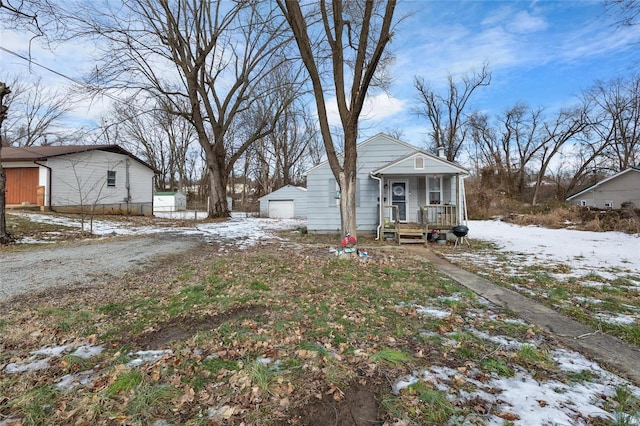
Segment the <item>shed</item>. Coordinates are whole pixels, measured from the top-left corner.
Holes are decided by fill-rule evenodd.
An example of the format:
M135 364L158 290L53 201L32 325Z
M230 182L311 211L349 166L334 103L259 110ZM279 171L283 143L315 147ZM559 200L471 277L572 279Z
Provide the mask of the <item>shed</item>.
M291 185L287 185L260 198L260 215L264 217L277 218L287 218L306 219L307 215L307 189Z
M154 212L166 212L185 211L187 205L186 196L183 192L176 191L172 192L154 192Z

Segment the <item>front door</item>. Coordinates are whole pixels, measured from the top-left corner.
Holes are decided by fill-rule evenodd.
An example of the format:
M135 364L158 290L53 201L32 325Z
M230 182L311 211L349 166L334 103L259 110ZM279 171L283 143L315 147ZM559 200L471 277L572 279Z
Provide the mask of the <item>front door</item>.
M391 203L393 206L397 206L398 217L397 219L401 222L406 222L407 218L407 181L391 181ZM392 220L396 221L395 214L396 209L392 209Z

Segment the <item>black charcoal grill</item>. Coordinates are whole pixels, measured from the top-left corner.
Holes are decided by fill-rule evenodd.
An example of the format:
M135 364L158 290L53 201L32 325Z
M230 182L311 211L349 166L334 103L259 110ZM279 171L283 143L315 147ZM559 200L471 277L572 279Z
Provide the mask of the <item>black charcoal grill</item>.
M452 231L457 238L455 243L455 247L456 245L465 243L470 247L472 246L471 245L467 237L468 232L469 230L467 226L463 225L458 225L454 227L453 226Z
M462 237L466 237L468 233L468 227L463 225L459 225L452 228L452 231L456 237L460 238Z

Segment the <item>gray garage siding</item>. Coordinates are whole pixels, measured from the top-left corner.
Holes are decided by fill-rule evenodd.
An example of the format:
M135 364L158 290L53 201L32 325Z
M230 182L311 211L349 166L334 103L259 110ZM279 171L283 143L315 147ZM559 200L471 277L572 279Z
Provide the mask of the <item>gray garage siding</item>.
M303 219L307 218L307 199L308 191L304 188L291 185L288 185L264 196L259 199L260 205L260 215L263 217L269 217L269 201L282 201L293 200L294 204L294 218L299 219Z

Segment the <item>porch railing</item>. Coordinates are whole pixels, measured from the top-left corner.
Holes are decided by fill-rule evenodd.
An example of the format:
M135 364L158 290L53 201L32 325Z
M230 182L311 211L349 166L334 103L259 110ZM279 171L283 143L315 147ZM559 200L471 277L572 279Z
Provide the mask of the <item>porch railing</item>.
M458 221L457 209L455 205L426 205L420 207L421 218L421 223L428 229L451 228L459 224Z

